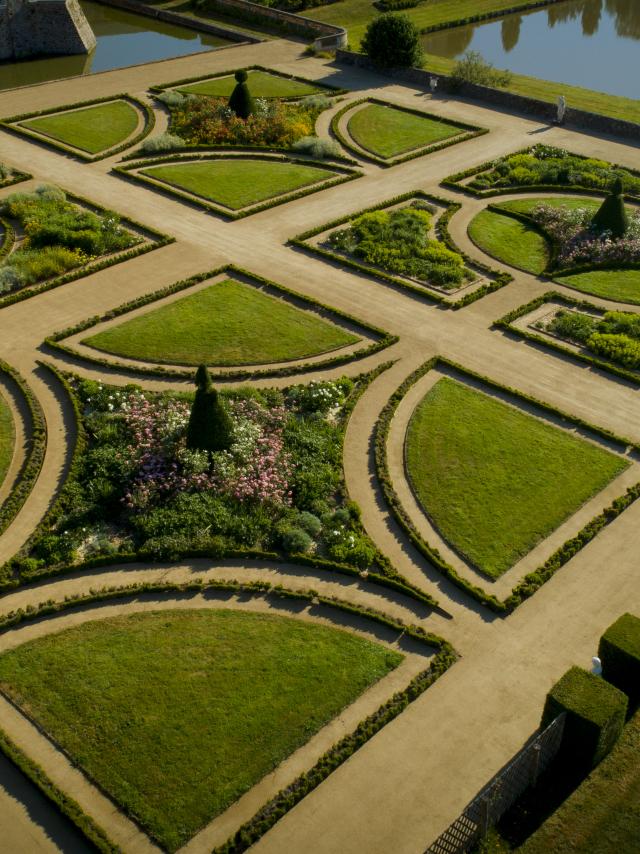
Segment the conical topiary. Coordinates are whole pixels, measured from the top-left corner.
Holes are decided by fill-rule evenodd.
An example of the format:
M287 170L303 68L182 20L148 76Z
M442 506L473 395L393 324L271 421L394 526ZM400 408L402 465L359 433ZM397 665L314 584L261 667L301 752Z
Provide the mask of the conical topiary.
M233 425L224 405L219 398L217 391L212 385L210 376L206 366L200 365L196 373L195 381L197 388L187 429L187 447L193 450L212 452L228 449L233 441Z
M597 230L610 232L614 238L620 238L624 236L628 226L628 221L624 202L623 191L623 187L621 179L617 178L613 184L611 192L604 200L601 206L592 219L592 227Z
M246 81L248 76L246 71L240 70L235 73L236 85L229 98L228 105L233 112L239 117L246 120L255 112L255 105Z

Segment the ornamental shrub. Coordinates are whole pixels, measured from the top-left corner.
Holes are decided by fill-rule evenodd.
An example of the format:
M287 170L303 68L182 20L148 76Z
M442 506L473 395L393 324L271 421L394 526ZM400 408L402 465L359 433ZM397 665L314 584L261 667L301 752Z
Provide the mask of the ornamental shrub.
M293 146L293 150L300 153L307 154L315 159L334 158L341 156L341 150L337 143L331 140L318 138L313 136L305 136L295 142Z
M322 523L318 517L309 511L304 511L299 514L297 521L298 526L312 537L317 537L322 529Z
M388 13L380 16L371 21L368 26L361 44L362 49L375 65L383 67L422 67L424 57L420 40L420 33L417 27L407 15Z
M510 83L513 75L508 71L499 71L477 51L467 51L456 64L451 76L454 86L459 87L465 82L492 87L507 87Z
M211 453L228 449L233 441L233 427L231 419L219 397L217 391L212 385L210 375L205 365L200 365L196 373L195 381L197 388L187 428L187 447L192 450L199 450Z
M592 219L592 227L600 231L610 233L614 238L618 239L623 237L629 225L624 202L622 181L618 178L616 178L613 185L611 193L605 198L601 206Z
M312 539L302 528L293 527L284 531L282 535L282 544L284 549L288 554L303 553L307 552L310 548L312 544Z
M235 73L236 85L229 98L228 105L237 117L246 120L255 112L255 104L249 90L247 83L248 73L244 70L240 70Z
M603 635L600 641L598 654L602 661L603 678L629 696L631 710L640 705L640 618L631 614L626 613L610 626Z
M627 696L608 682L578 667L573 667L556 683L547 696L541 724L544 729L560 714L566 711L567 717L561 747L565 760L577 770L587 772L598 764L610 751L619 737L624 726L628 702Z
M166 133L146 139L141 146L141 150L145 153L149 153L169 151L185 146L185 141L180 137L174 134Z

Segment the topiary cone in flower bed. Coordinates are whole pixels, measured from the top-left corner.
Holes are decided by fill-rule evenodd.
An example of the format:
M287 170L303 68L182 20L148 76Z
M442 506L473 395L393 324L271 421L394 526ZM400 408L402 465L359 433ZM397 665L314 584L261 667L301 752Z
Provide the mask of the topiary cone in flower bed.
M187 429L187 447L193 450L206 451L210 453L228 449L233 441L233 426L231 420L212 383L209 372L205 365L200 365L196 372L195 381L197 388Z
M255 105L246 81L248 76L246 71L240 70L235 73L236 85L229 98L228 105L231 110L240 118L247 120L255 111Z
M611 192L604 200L601 206L592 219L592 226L598 230L610 232L614 238L619 238L623 237L628 227L628 221L624 202L623 191L623 187L621 179L617 178L613 184Z

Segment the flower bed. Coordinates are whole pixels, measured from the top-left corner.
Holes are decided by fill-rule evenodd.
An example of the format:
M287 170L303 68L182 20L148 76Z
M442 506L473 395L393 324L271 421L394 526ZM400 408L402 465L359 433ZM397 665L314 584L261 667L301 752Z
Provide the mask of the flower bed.
M15 193L5 198L0 205L0 214L19 223L24 233L24 238L18 247L0 261L0 294L6 294L85 266L97 258L124 250L142 242L141 238L133 234L121 225L120 218L112 212L104 211L99 213L80 208L68 200L64 192L57 187L43 186L30 193Z
M442 242L430 238L433 207L415 201L409 205L394 209L373 211L363 214L354 220L345 228L333 232L327 237L326 245L332 248L389 272L403 275L450 291L476 278L465 266L462 256L448 248Z
M547 321L539 321L535 324L537 328L584 347L595 355L603 357L626 368L636 370L640 369L640 315L635 313L615 311L606 312L601 318L575 310L560 309Z

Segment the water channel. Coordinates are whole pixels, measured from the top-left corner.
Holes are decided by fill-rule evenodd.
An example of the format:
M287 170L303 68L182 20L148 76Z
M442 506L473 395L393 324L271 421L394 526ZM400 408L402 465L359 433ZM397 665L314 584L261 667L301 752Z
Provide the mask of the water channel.
M467 50L478 51L498 68L507 69L516 73L579 86L602 92L640 99L640 0L568 0L529 13L513 14L496 21L441 31L424 37L423 45L427 53L458 59Z
M194 31L185 27L168 24L122 10L83 0L81 5L97 39L97 47L90 55L55 57L0 64L0 90L72 76L87 74L175 57L227 46L231 43L222 38ZM88 88L87 99L91 95Z

